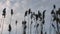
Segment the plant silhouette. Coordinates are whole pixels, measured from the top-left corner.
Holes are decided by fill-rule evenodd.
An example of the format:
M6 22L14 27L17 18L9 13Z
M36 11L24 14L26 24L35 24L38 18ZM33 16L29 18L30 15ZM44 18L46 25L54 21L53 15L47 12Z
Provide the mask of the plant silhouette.
M17 20L15 21L16 27L16 34L17 34L17 25L18 21Z
M56 12L55 8L56 10L56 5L53 5L53 9L51 13L53 17L53 21L56 21L57 26L56 24L57 28L57 34L59 34L59 28L58 23L60 23L60 18L59 20L58 15L60 15L60 10L59 8ZM55 28L53 24L51 25ZM55 11L54 12L54 10L55 10Z
M11 26L11 22L13 13L13 9L11 9L11 16L9 26L9 31L8 29L9 33L10 34L11 32L11 28L12 30Z
M6 13L6 7L5 9L4 7L2 17L3 15L5 19Z
M23 28L23 34L26 34L26 27L27 29L26 23L28 23L24 20L23 22L22 20Z
M8 28L9 34L10 34L11 30L12 29L10 23L9 25L9 30Z
M4 21L4 19L6 15L6 8L4 8L3 10L2 17L3 15L3 20L2 29L1 34L3 33Z

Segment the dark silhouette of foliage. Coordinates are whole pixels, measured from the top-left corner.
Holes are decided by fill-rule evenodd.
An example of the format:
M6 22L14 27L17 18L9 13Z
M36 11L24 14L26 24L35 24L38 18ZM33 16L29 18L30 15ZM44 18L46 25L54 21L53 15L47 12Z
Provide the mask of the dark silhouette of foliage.
M31 9L29 9L29 10L25 12L25 16L24 17L30 14L32 14ZM26 22L25 20L24 22L21 23L25 25L26 23ZM28 22L28 25L29 27L29 25L30 24ZM28 30L30 28L28 27ZM29 19L28 20L28 21L29 22Z
M22 21L22 24L26 24L27 22L26 21Z
M6 8L4 8L3 11L2 15L5 19L6 15ZM3 32L4 22L4 18L3 21L2 28L1 33L2 34Z
M41 17L41 13L42 12L38 11L38 16Z
M33 15L32 13L31 16L31 20L33 16Z
M8 31L11 32L11 25L9 23L9 27Z
M40 24L37 24L37 28L39 25Z
M13 9L11 9L11 15L13 15Z
M31 12L31 9L30 8L28 14L32 13Z
M36 14L35 13L34 11L31 15L31 19L34 17L32 16Z
M53 20L54 22L56 19L56 17L54 17Z
M38 14L35 14L36 18L37 21L38 19Z
M22 21L23 26L24 24L23 30L23 34L26 34L26 27L27 29L26 23L28 23L24 20L25 21Z
M15 21L16 27L16 34L17 34L17 25L18 21L17 20Z
M45 22L44 17L45 19L45 14L46 10L44 10L43 13L43 19L42 23L44 24Z
M33 18L33 14L31 14L31 20Z
M38 11L38 18L39 16L41 22L42 18L41 15L42 17L42 15L40 11Z
M50 13L53 14L53 21L56 21L57 26L56 24L57 28L57 34L59 34L59 28L58 23L60 23L60 18L59 20L58 16L60 13L60 9L58 9L58 10L54 12L54 10L56 7L54 4L53 7L54 8L52 12ZM55 28L53 24L51 25Z
M40 17L40 21L42 21L42 17Z
M16 23L17 26L17 19L15 23Z
M27 12L26 10L24 17L28 15L27 14L33 13L31 11L31 10L30 8Z
M54 9L53 11L52 9L51 14L55 14Z
M23 33L24 34L26 34L25 30Z
M53 7L55 10L56 7L54 3Z
M28 27L25 25L24 28L25 29Z
M56 11L56 15L55 14L54 10L51 12L51 14L54 14L53 16L54 18L53 19L54 22L55 20L58 21L60 23L60 19L57 17L58 15L60 15L60 9L58 11ZM56 15L57 15L57 16Z
M55 27L52 23L52 26L55 30Z
M26 11L24 16L27 16L28 12L29 11Z
M60 7L57 12L56 10L56 14L60 15Z
M5 9L4 7L2 17L3 15L5 19L6 13L6 7Z
M43 34L42 30L41 33L42 34Z
M43 20L42 22L44 25L45 21L45 20Z
M45 14L46 10L44 10L43 13L43 20L45 18Z

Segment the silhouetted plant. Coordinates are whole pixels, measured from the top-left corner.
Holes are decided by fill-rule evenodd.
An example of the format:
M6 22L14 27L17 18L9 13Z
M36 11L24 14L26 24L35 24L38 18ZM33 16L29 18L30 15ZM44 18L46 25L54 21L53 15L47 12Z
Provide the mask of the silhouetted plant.
M29 28L29 15L32 14L31 10L30 8L27 12L26 10L24 17L27 16L28 16L28 30ZM31 20L33 16L34 15L31 15ZM29 29L28 32L29 34ZM31 27L31 24L30 25Z
M54 10L51 11L52 17L54 17L53 20L54 22L56 19L56 18Z
M37 24L37 28L39 25L40 24Z
M8 28L9 34L10 34L11 30L12 29L10 23L9 25L9 30Z
M38 20L43 22L42 19L43 21L43 16L39 10L38 11L38 18L41 20ZM39 34L42 34L43 33L42 28L43 27L42 23L40 23L41 25L41 33Z
M13 13L13 9L11 9L11 14L10 23L11 25L11 21Z
M29 11L26 11L24 16L27 16L28 12Z
M31 19L30 30L30 34L31 34L31 33L32 29L31 31L32 23L33 23L32 18L34 18L35 12L30 12L31 14Z
M56 10L56 14L59 15L60 15L60 7L57 12Z
M31 9L27 10L29 11L28 14L32 13L31 12Z
M25 30L23 33L24 34L26 34Z
M24 24L28 23L26 21L22 21L22 24L26 25Z
M53 17L53 21L56 21L57 27L57 31L58 33L57 34L59 33L59 29L58 24L60 22L60 18L59 20L58 15L60 14L59 10L60 12L60 9L54 12L54 10L56 7L57 6L53 5L53 11L50 13L54 15L52 15Z
M30 34L31 34L31 33L32 29L31 31L32 23L33 23L31 19L30 30Z
M4 8L3 10L2 17L3 15L3 20L2 29L1 34L3 33L4 21L4 19L6 15L6 8Z
M38 11L38 17L40 18L40 22L42 19L42 15L40 11Z
M53 9L51 12L52 18L53 16L53 21L56 21L56 12L54 10L56 7L57 6L53 5ZM55 26L52 24L51 24L54 29L55 29Z
M37 34L38 34L37 25L37 21L39 16L37 15L39 14L35 14L36 20L36 22L34 28L36 25L36 30Z
M6 13L6 7L5 9L4 7L2 17L3 15L5 19Z
M60 7L57 12L56 10L56 14L59 15L60 15ZM58 23L60 23L60 19L58 17L57 19Z
M38 34L38 30L39 24L38 22L36 26L37 30L36 29L37 33Z
M25 29L28 27L25 25L24 28Z
M23 34L26 34L26 30L27 26L26 25L26 21L24 21L26 20L22 21L23 26L24 24L23 30Z
M13 9L11 9L11 17L13 14Z
M17 25L18 21L17 20L15 21L16 27L16 34L17 34Z
M52 9L51 14L55 14L54 9L53 11Z
M42 19L41 30L41 34L43 34L43 25L45 22L44 17L45 19L45 14L46 10L44 10L42 15Z
M43 20L45 18L45 14L46 10L44 10L43 13Z
M45 21L45 20L43 20L42 22L44 25Z
M52 23L52 26L55 30L55 27Z
M56 7L54 3L53 7L55 10Z
M31 13L31 9L29 9L29 10L25 12L25 16L24 17L28 15L28 18L30 13ZM29 28L29 17L28 19L28 30Z
M8 32L9 30L9 34L10 34L11 30L11 22L13 13L13 9L11 9L11 16L10 21L9 28Z
M42 12L38 11L38 16L41 17L41 13Z
M28 15L32 14L31 9L28 10ZM28 17L28 28L29 30L29 15ZM31 28L30 29L30 34L31 34ZM31 27L31 23L30 25Z
M36 22L38 19L38 14L35 14L36 18Z
M32 13L30 8L28 11L26 11L24 16L26 16L31 13Z
M59 28L60 18L59 20L58 15L60 15L60 7L57 12L56 10L56 19L57 27L57 31L58 33L56 34L59 34Z
M17 26L17 19L15 23L16 23Z
M31 16L31 20L33 16L33 15L32 13Z
M35 14L35 13L34 11L31 15L31 20Z
M41 29L41 34L43 34L42 30Z

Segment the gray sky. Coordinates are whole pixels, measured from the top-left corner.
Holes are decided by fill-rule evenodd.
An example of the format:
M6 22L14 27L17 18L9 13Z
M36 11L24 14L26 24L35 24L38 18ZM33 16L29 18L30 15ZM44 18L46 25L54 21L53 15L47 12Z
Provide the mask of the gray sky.
M6 8L8 9L6 11L7 13L5 20L5 22L4 26L5 24L4 29L4 33L7 34L8 33L7 28L8 30L8 25L10 21L10 15L11 17L10 12L10 10L13 9L14 10L14 14L12 18L12 25L13 29L12 30L12 34L15 32L15 20L18 20L18 33L22 33L21 32L22 27L21 29L22 25L21 23L24 17L22 16L24 16L24 12L30 8L32 8L30 9L34 12L37 12L39 9L41 12L46 9L47 11L46 12L46 16L48 17L45 18L49 21L45 21L48 23L50 21L47 19L51 18L47 16L51 15L50 14L50 12L53 8L54 3L58 9L60 6L60 0L0 0L0 14L1 18L0 16L0 22L2 18L2 14L1 16L2 12L2 11L5 7ZM1 23L2 23L1 21L0 24ZM1 28L0 27L0 29L1 29Z

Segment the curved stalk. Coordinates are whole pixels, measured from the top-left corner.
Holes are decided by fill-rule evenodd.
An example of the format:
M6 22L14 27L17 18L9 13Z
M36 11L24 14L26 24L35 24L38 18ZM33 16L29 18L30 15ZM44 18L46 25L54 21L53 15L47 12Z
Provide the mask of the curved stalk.
M29 34L29 14L28 16L28 34Z
M9 24L11 24L12 17L11 15L10 22ZM9 31L9 34L11 34L11 31Z
M16 26L16 34L17 34L17 24Z
M4 18L3 17L3 22L1 32L1 34L3 33L4 22Z

